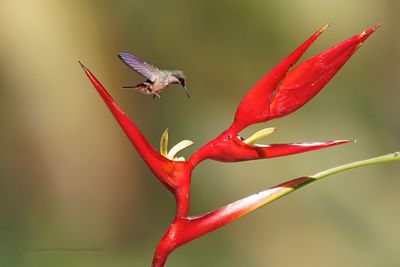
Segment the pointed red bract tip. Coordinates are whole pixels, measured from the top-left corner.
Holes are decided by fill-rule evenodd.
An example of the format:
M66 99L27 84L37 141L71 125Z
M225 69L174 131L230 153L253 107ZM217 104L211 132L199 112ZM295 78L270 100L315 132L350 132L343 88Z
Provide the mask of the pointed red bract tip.
M84 71L87 72L88 70L88 68L80 61L78 61L78 62Z
M360 35L363 37L367 38L383 24L377 24L376 26L372 27L371 28L367 30L362 32Z
M321 28L320 28L319 32L322 33L332 24L330 23L327 24Z

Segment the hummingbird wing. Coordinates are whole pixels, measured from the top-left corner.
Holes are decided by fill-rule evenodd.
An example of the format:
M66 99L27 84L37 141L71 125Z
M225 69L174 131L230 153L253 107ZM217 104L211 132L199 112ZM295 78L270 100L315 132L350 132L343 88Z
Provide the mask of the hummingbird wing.
M158 75L159 71L160 70L141 59L131 54L124 52L118 53L118 57L126 64L131 68L141 75L153 82L155 81Z

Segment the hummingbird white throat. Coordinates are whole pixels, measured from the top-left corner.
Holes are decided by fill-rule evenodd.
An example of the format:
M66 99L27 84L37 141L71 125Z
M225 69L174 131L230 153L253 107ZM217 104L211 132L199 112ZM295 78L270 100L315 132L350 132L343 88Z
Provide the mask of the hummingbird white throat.
M182 70L161 70L155 67L141 59L131 54L124 52L122 52L117 55L124 63L134 70L139 74L143 76L147 79L143 82L132 86L125 86L122 88L132 88L136 90L141 93L148 95L152 95L154 99L161 99L159 94L166 89L169 85L174 84L179 84L183 87L188 98L190 97L185 85L186 78Z

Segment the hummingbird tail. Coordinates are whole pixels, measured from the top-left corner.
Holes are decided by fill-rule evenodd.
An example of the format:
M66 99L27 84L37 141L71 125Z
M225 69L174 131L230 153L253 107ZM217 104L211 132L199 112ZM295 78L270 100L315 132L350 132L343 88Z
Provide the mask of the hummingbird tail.
M137 90L141 92L143 91L144 92L146 88L143 84L135 84L137 85L124 86L121 88L126 89L132 89Z

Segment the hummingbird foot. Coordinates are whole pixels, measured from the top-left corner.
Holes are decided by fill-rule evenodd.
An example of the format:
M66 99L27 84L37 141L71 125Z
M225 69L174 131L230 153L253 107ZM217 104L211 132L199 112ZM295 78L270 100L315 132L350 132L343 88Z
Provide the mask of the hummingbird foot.
M160 95L157 93L153 93L153 99L156 100L162 100Z

